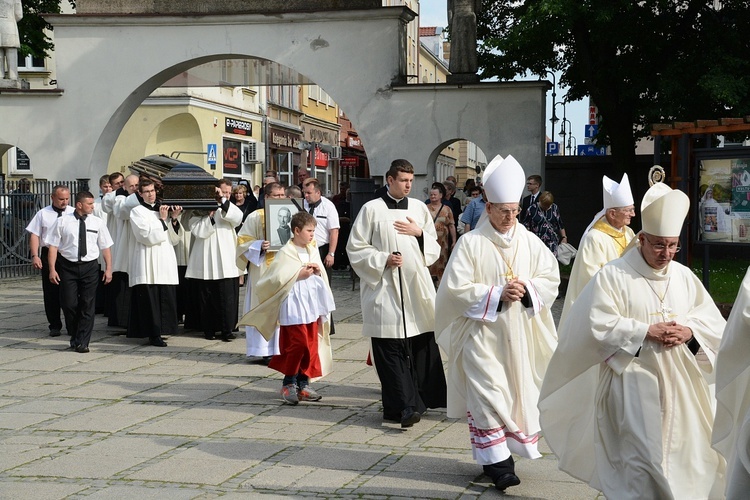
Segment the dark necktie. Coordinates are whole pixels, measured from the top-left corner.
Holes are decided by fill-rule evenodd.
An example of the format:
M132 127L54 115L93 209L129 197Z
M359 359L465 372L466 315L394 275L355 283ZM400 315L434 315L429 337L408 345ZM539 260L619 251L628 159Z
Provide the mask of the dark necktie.
M85 256L86 256L87 252L86 231L86 227L85 223L86 215L79 216L76 211L75 216L79 222L78 250L78 260L80 263Z
M54 206L52 206L53 210L57 213L57 216L58 218L62 216L64 212L65 209L60 209Z
M312 215L314 215L314 211L316 207L320 204L320 199L319 201L312 204L309 204L309 213Z

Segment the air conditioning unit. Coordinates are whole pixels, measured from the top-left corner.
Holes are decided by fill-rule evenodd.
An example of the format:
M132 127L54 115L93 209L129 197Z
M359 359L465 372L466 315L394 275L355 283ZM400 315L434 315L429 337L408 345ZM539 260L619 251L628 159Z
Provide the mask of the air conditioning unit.
M332 151L329 156L329 159L340 159L341 157L341 147L337 146L332 147Z
M246 142L242 144L242 155L243 163L262 163L264 160L264 150L261 143L254 142Z

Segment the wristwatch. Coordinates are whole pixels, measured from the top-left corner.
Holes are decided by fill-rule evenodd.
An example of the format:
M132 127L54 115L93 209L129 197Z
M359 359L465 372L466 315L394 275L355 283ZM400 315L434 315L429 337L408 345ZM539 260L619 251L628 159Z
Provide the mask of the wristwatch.
M336 255L333 253L328 253L328 255L333 257Z

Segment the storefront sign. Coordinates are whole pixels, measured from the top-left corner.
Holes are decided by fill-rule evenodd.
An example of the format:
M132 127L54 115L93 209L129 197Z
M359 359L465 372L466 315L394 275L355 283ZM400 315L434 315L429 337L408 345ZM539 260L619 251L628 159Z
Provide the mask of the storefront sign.
M225 132L231 134L247 136L252 135L252 122L245 121L231 118L227 117L225 120Z
M318 167L328 168L329 157L328 153L326 153L317 148L315 150L315 156L314 154L315 159L314 166Z
M224 139L223 144L223 164L224 174L240 175L242 174L241 165L241 143L238 141Z
M359 160L357 156L345 156L340 159L339 163L340 167L357 167L359 163Z
M362 146L362 142L360 138L356 137L347 137L346 141L347 147L352 148L361 148Z
M299 145L300 141L300 137L295 135L279 131L272 130L270 136L271 134L271 143L277 148L281 147L286 148L300 149Z

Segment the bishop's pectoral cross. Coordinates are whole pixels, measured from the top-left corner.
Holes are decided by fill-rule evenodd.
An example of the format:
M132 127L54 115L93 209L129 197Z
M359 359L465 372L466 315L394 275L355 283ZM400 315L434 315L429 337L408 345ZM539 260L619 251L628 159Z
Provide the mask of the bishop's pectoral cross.
M660 309L656 312L650 315L661 315L663 322L667 322L678 315L675 314L671 314L672 308L668 307L664 302L660 302Z

